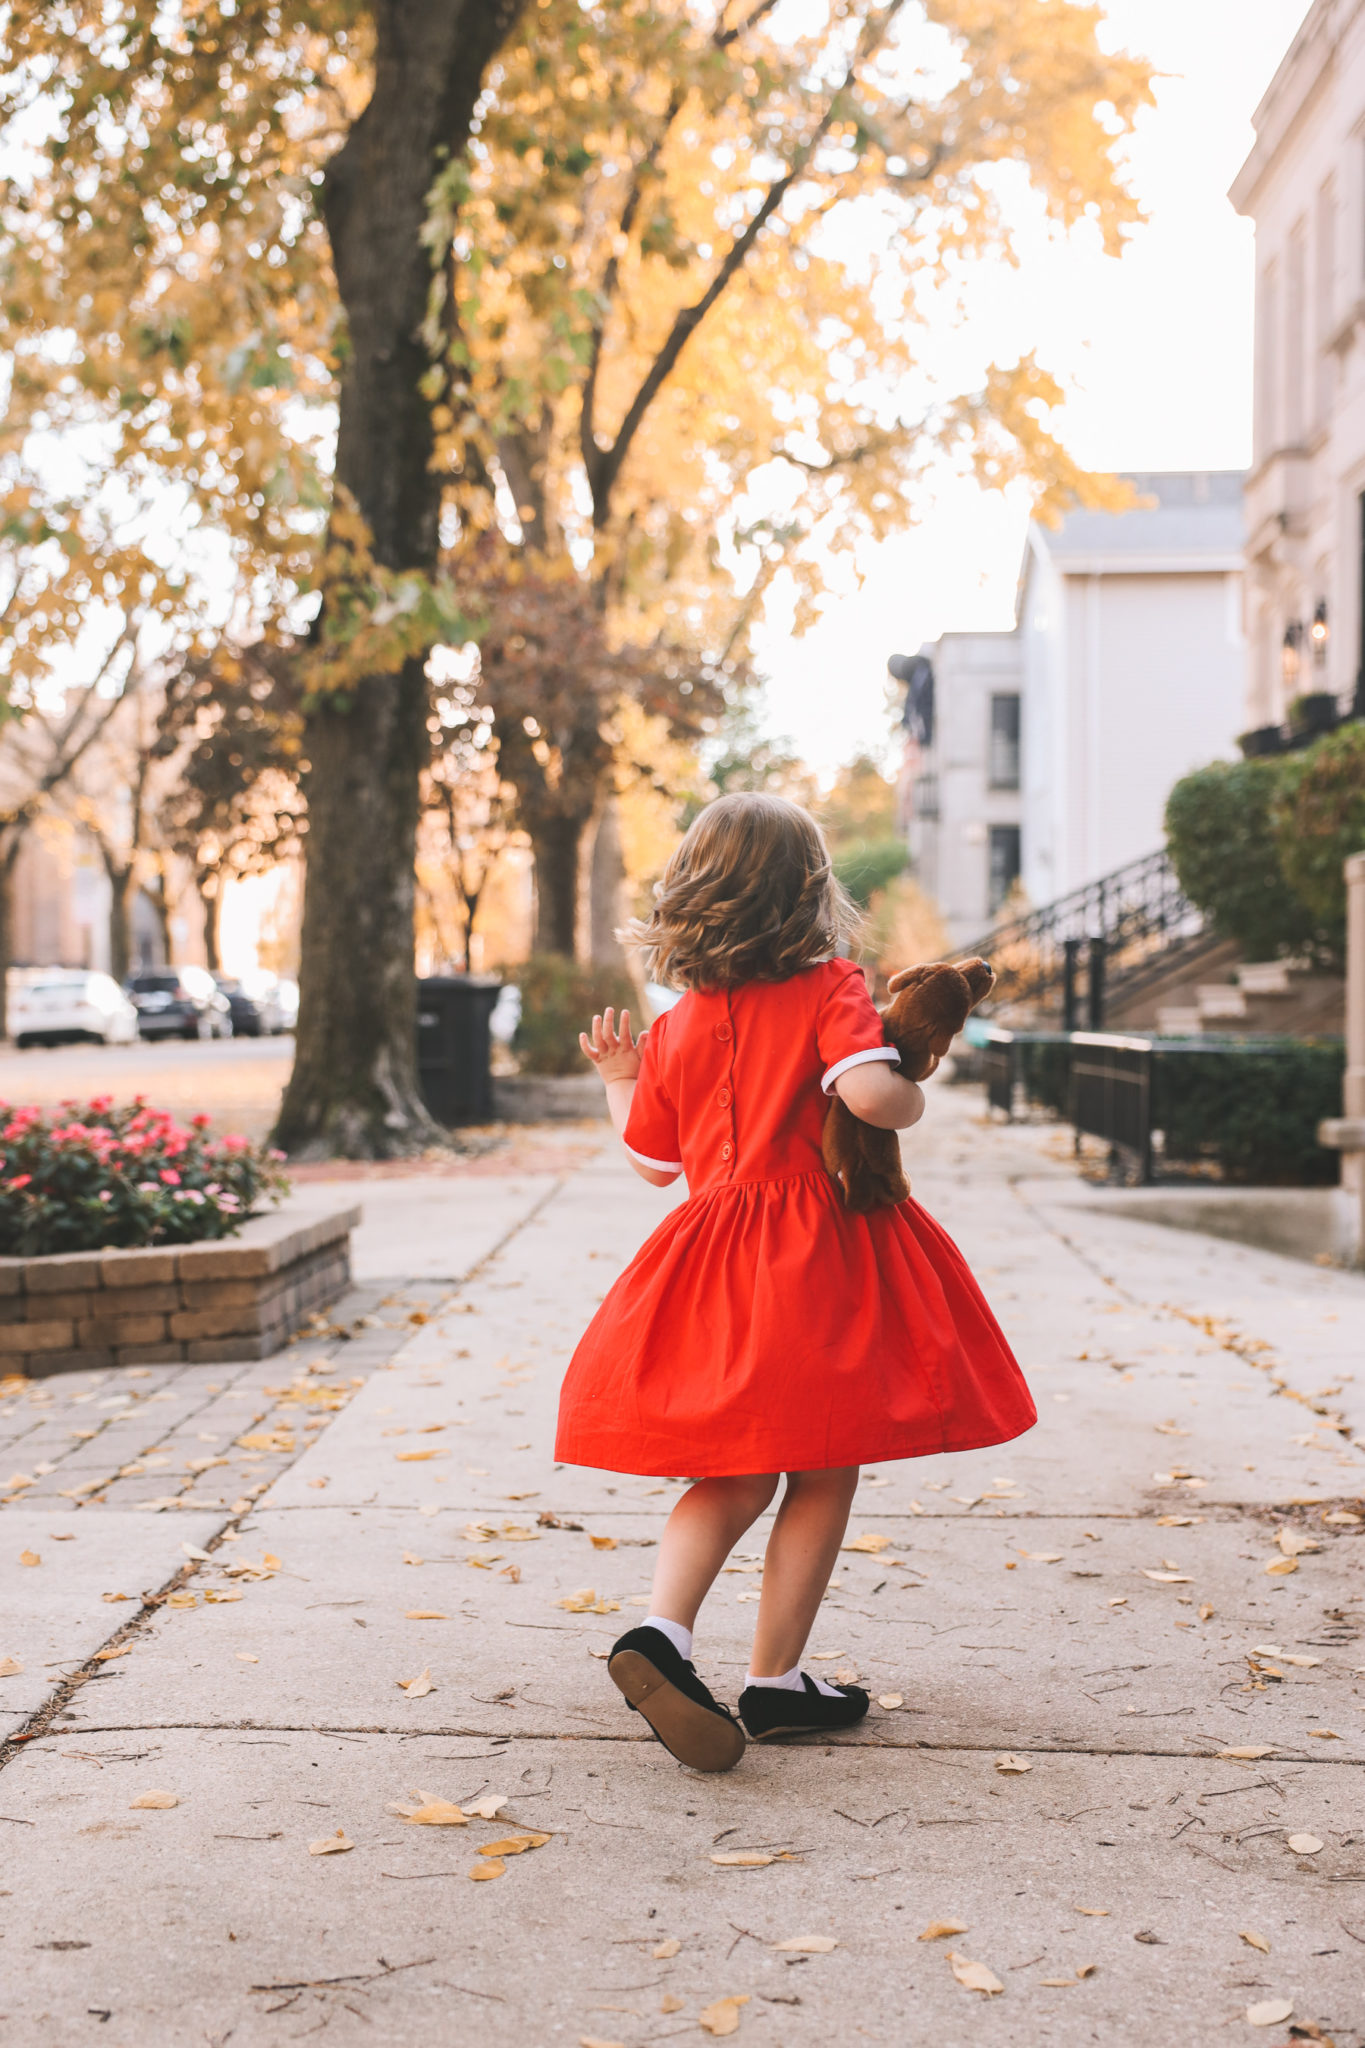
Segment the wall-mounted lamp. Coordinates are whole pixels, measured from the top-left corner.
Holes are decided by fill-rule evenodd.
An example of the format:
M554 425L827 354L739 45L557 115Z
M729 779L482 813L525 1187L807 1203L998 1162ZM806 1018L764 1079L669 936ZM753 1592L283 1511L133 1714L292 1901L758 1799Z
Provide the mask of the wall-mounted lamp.
M1330 635L1327 603L1325 598L1317 601L1310 630L1310 636L1315 662L1319 666L1325 665Z

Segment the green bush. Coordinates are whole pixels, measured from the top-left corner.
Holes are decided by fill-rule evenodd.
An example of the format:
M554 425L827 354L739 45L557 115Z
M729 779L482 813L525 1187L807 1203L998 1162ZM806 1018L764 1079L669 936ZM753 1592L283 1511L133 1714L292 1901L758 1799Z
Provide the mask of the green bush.
M1337 1155L1320 1148L1315 1135L1320 1120L1340 1114L1344 1048L1340 1041L1285 1040L1271 1044L1155 1047L1152 1062L1152 1125L1164 1132L1164 1161L1168 1164L1215 1164L1231 1182L1289 1185L1332 1182L1338 1173Z
M1238 943L1250 959L1271 959L1287 953L1317 949L1317 923L1286 878L1271 820L1286 763L1279 759L1258 758L1235 763L1216 763L1184 777L1171 791L1164 816L1168 845L1180 886L1220 936Z
M56 1114L34 1106L0 1105L0 1255L19 1257L219 1239L235 1232L263 1199L275 1203L289 1186L281 1170L284 1154L265 1150L240 1136L208 1137L208 1116L197 1115L183 1128L166 1112L149 1109L141 1098L118 1108L107 1095L82 1106L66 1102Z
M1336 962L1344 958L1346 905L1343 865L1348 856L1365 850L1365 724L1353 721L1278 764L1278 781L1271 814L1278 863L1287 882L1320 935L1321 943Z
M908 845L900 837L888 836L856 841L836 850L832 864L838 881L857 905L866 910L873 895L901 874L909 863Z
M611 968L580 965L561 955L546 954L534 956L515 972L522 999L522 1013L513 1044L524 1073L557 1076L589 1071L577 1041L579 1032L590 1028L592 1016L608 1008L638 1010L638 996L625 972Z

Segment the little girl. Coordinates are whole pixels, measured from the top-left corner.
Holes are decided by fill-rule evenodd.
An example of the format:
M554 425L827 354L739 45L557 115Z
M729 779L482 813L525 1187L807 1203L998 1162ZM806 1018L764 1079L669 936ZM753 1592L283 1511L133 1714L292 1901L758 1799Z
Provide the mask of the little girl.
M723 796L700 813L668 865L651 918L633 928L653 977L688 992L636 1043L628 1015L596 1017L580 1044L603 1078L611 1117L637 1173L661 1188L686 1172L690 1198L671 1211L610 1290L577 1349L562 1388L556 1456L560 1461L642 1475L691 1475L662 1535L647 1619L616 1642L607 1665L613 1681L677 1759L700 1771L733 1768L751 1738L845 1729L868 1712L865 1691L808 1677L799 1664L847 1526L861 1464L1003 1443L1031 1427L1037 1415L1017 1364L955 1245L916 1202L852 1215L821 1160L821 1133L831 1090L865 1123L905 1130L924 1113L921 1088L901 1076L858 967L835 955L849 915L818 826L805 811L773 795ZM766 1550L755 1638L737 1722L698 1677L690 1659L697 1611L735 1544L772 1502L783 1474L786 1484Z

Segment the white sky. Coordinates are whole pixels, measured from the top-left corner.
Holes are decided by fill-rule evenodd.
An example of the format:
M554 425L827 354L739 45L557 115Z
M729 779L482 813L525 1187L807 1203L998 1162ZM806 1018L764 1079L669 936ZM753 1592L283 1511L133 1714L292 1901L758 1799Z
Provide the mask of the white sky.
M1060 429L1076 457L1098 469L1243 468L1250 455L1252 340L1252 231L1226 200L1227 189L1254 138L1249 119L1306 12L1306 0L1107 0L1115 44L1145 54L1165 76L1130 146L1131 181L1149 216L1120 261L1107 260L1088 246L1054 246L1042 237L1023 239L1020 271L998 270L977 297L963 354L1009 361L1032 347L1072 391ZM755 650L768 681L766 722L825 776L862 747L880 753L888 743L885 660L947 630L1009 629L1024 533L1025 511L948 475L922 525L866 554L861 588L832 592L819 626L793 641L775 604Z

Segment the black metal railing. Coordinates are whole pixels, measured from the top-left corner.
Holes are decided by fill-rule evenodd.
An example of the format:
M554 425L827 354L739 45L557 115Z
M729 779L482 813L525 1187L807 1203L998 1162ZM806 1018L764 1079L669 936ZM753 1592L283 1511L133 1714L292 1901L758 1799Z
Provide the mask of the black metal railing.
M976 952L990 959L998 977L987 1008L996 1017L1051 1003L1060 1008L1065 1028L1074 1030L1083 1023L1093 1032L1102 1028L1107 1001L1122 995L1138 977L1146 977L1162 954L1204 940L1202 915L1183 893L1165 849L1130 863L1037 910L999 923L955 956Z

